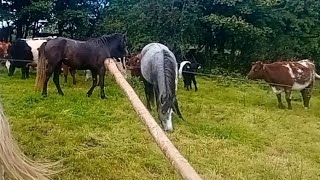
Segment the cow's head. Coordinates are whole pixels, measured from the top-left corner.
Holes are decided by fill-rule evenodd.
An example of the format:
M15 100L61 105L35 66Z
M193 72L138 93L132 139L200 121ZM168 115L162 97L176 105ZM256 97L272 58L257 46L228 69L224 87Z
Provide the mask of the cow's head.
M10 43L2 42L0 44L1 53L3 57L3 58L7 58L9 56L9 52L11 45Z
M260 61L256 61L258 62L253 62L252 65L250 72L247 74L247 78L253 80L258 79L262 79L264 75L264 63Z
M128 58L128 60L126 64L129 70L130 69L135 69L140 68L140 58L139 54L135 55L132 55L132 56Z

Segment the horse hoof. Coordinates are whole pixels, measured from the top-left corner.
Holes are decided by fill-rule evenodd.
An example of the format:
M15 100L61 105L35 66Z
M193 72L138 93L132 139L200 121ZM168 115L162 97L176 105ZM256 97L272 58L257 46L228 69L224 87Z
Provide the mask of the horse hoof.
M87 97L89 97L93 94L87 94Z
M106 99L106 96L101 96L101 99Z
M47 94L42 94L43 97L47 97Z

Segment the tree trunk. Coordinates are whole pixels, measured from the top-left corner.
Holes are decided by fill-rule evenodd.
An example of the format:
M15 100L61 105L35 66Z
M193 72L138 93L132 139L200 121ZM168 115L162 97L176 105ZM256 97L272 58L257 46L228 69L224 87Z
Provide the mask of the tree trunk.
M36 21L35 20L32 31L32 36L33 38L36 37L37 29L38 22Z
M62 36L63 34L63 23L59 22L58 23L58 30L59 36Z
M16 39L21 38L23 38L23 32L22 21L18 19L16 22L16 28L17 34L16 35Z
M29 31L29 27L30 23L28 22L26 22L25 27L24 38L27 38L28 36Z

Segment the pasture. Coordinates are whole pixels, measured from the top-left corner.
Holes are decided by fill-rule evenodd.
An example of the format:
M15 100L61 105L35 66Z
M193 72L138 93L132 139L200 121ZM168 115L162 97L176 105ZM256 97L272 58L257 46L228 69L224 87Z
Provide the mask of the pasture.
M249 84L244 81L237 81L226 78L214 79L197 77L199 92L184 90L180 79L177 97L181 108L182 114L189 123L184 122L174 116L174 132L168 135L171 140L201 176L206 179L320 179L320 173L320 85L316 86L312 94L309 111L304 109L301 100L300 93L293 92L293 110L282 110L278 109L275 95L265 85ZM31 78L23 81L19 69L14 76L8 77L5 69L0 70L0 100L10 121L15 136L26 155L38 161L49 161L63 160L62 164L65 171L57 175L54 179L180 179L179 175L175 172L158 148L114 79L108 74L105 82L107 99L101 101L98 87L90 98L86 97L86 93L92 82L84 82L84 76L76 75L78 85L72 85L70 76L66 85L60 80L65 96L58 95L56 88L50 78L47 98L43 98L40 92L34 92L35 73L31 73ZM130 81L140 97L145 101L142 85L135 79ZM157 117L154 111L153 116Z

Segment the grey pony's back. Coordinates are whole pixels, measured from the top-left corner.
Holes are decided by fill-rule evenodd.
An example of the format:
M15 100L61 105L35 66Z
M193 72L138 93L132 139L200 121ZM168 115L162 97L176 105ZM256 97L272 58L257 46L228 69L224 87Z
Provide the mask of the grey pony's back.
M141 73L145 80L154 85L158 86L159 94L163 98L164 102L164 111L167 111L172 105L176 95L177 83L177 64L176 59L174 55L165 45L158 43L150 43L143 48L141 52Z

